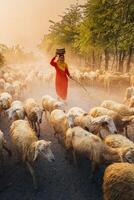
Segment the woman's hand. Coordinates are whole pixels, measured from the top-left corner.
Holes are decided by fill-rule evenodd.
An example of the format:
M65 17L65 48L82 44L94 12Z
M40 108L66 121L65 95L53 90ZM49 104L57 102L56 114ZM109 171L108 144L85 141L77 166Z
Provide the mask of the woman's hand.
M70 75L69 78L73 80L73 76Z
M57 51L55 54L55 58L59 57L58 56Z

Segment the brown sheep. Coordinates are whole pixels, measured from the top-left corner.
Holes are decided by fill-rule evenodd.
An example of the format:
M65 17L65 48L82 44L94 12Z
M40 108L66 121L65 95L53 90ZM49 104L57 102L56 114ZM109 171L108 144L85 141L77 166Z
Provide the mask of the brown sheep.
M116 163L111 165L105 170L103 186L104 200L134 200L134 164L124 163Z
M96 167L97 167L101 164L110 164L116 162L133 162L134 164L134 149L132 148L119 148L117 149L111 148L105 144L103 142L99 137L87 131L86 131L80 127L75 127L67 130L65 139L65 143L67 150L72 149L72 150L75 162L76 161L76 157L75 154L77 153L85 155L91 162L92 164L92 171L95 172Z
M40 135L40 125L42 122L42 120L43 110L33 98L30 98L26 100L24 104L24 106L25 112L30 124L31 124L31 127L37 132L38 138Z
M115 134L117 135L110 135L105 138L105 144L106 144L111 147L114 148L122 148L128 147L132 148L130 147L134 148L134 143L125 137L119 134Z
M101 107L108 108L106 109L112 110L119 113L121 116L129 116L134 115L134 109L133 108L129 108L129 107L123 104L121 104L117 102L110 100L105 100L101 105Z
M124 127L125 129L128 125L130 121L129 119L124 118L116 112L112 110L106 109L108 108L100 107L95 107L91 109L89 113L91 116L95 118L96 117L97 117L101 116L106 115L110 116L113 120L117 129L118 132L122 132L124 131Z
M117 130L114 123L112 118L106 115L105 115L98 117L94 118L89 115L82 115L84 116L79 116L74 119L74 124L75 126L79 126L86 130L88 130L88 131L98 135L101 137L104 137L100 134L103 132L105 132L105 134L112 134L117 133Z
M4 135L2 131L0 129L0 158L2 166L3 164L3 159L4 161L3 156L3 150L5 150L8 154L10 157L12 154L10 150L9 150L6 144L6 140L4 139Z
M34 187L37 188L37 185L34 172L32 165L35 161L41 157L45 158L46 159L51 162L52 161L54 161L54 156L50 148L51 141L39 140L38 139L34 131L30 126L28 122L29 121L22 120L18 120L13 122L10 129L10 133L12 141L17 150L18 153L20 153L20 157L21 157L23 162L26 163L27 166L31 174L33 179Z

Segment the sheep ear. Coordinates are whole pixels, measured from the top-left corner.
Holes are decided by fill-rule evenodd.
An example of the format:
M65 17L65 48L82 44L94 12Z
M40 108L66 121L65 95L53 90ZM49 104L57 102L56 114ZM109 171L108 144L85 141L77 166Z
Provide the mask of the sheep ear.
M88 113L84 113L83 116L85 116L90 115Z

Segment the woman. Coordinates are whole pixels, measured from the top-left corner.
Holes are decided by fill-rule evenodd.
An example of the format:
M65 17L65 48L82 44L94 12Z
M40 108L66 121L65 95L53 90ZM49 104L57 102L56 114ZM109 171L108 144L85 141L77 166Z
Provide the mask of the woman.
M68 77L71 78L72 78L68 70L68 66L65 62L64 54L60 55L59 56L57 62L56 59L58 55L56 53L56 56L51 60L50 64L55 67L56 71L56 78L55 82L56 92L59 98L64 99L62 100L66 100L67 96L68 84Z

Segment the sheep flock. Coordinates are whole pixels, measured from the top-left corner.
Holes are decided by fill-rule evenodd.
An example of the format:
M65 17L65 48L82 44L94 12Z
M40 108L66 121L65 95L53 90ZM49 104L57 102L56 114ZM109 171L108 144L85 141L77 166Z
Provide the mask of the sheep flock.
M69 163L71 162L75 168L78 168L81 157L88 160L89 164L91 167L89 179L94 179L98 170L103 167L105 168L102 187L104 200L134 200L134 86L134 78L129 74L125 74L110 72L106 72L102 70L98 70L89 72L84 72L76 71L72 73L74 78L82 84L88 85L91 87L95 87L100 82L105 87L107 92L110 92L111 87L115 84L119 86L125 81L128 85L121 103L110 99L104 101L88 110L82 109L78 103L75 107L69 108L67 104L63 101L55 98L45 91L40 100L35 99L30 93L30 87L33 87L33 80L39 82L40 86L54 80L54 73L44 74L36 69L26 69L22 70L18 67L7 67L0 69L0 113L1 123L7 119L9 130L8 137L0 126L0 160L1 170L5 170L5 160L10 158L12 163L12 157L17 156L17 162L20 161L26 166L33 180L33 185L36 190L39 186L35 171L35 163L42 162L44 160L48 161L47 166L51 167L50 163L56 160L56 156L53 148L55 144L52 141L45 139L45 132L42 132L41 126L44 122L53 131L50 131L51 137L54 137L58 143L65 151L65 157ZM29 97L25 98L25 91L29 92Z

